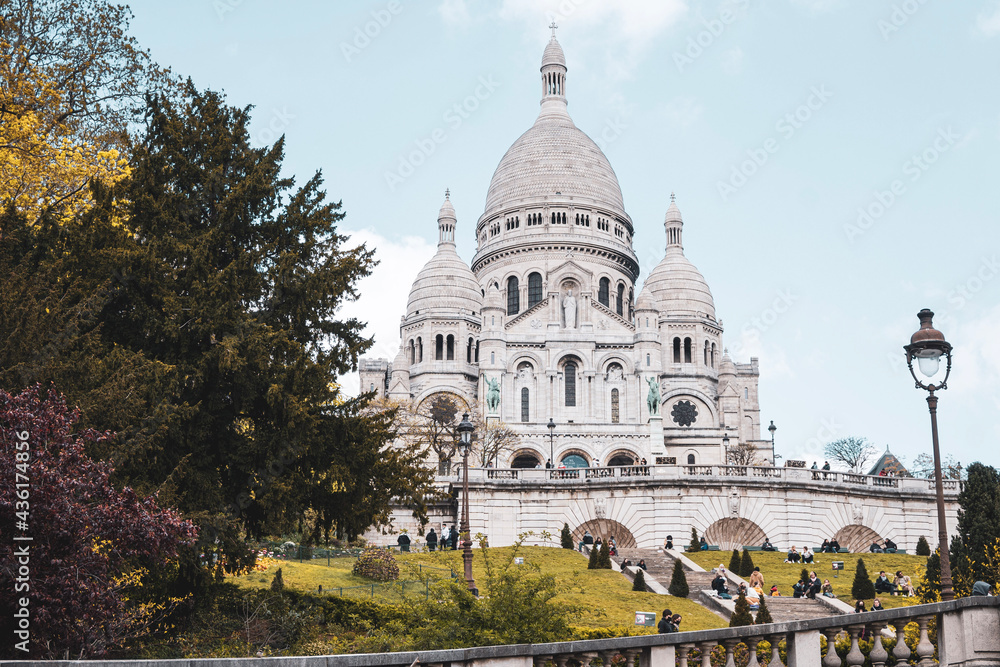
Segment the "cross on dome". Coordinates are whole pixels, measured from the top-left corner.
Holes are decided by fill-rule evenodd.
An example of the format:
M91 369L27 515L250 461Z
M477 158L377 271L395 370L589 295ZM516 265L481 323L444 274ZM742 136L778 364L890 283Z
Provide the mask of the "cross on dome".
M558 27L558 26L554 20L553 20L549 27L552 31L552 36L554 39L555 35L555 31Z

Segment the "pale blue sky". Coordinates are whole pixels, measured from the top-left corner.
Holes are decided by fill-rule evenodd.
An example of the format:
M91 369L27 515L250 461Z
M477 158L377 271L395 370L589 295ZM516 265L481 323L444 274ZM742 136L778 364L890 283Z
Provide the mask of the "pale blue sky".
M506 149L533 121L539 108L538 68L553 14L567 59L569 110L577 125L601 144L615 169L636 230L635 244L644 278L663 254L663 217L673 190L685 218L685 253L707 278L734 358L760 357L762 421L775 420L777 453L822 462L821 441L849 435L866 436L911 460L931 447L924 393L913 389L900 349L918 325L916 311L928 306L939 314L935 321L956 347L955 370L939 409L942 449L964 463L977 459L1000 466L1000 187L1000 1L732 0L538 1L265 2L261 0L199 0L133 3L133 32L159 62L193 78L197 85L226 91L231 104L255 104L253 135L259 144L286 134L287 172L302 179L321 168L332 199L342 199L348 216L343 228L375 244L384 262L351 312L370 321L378 355L393 357L409 284L436 244L436 215L447 186L458 213L458 251L468 261L474 252L474 230L493 171ZM400 167L423 144L411 174ZM873 215L859 224L860 208Z

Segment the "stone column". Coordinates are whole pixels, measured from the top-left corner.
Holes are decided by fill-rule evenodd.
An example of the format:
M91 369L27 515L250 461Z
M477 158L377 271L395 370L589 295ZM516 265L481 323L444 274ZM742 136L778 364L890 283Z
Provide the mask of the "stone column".
M943 614L941 624L938 629L938 650L941 665L971 665L1000 664L1000 610L996 607L971 607Z
M820 662L821 648L820 635L819 631L811 630L791 633L787 636L787 667L813 667Z
M664 443L664 434L662 417L660 415L650 416L649 422L650 444L650 453L653 455L663 455L666 453ZM651 458L648 463L652 464L654 462Z
M654 646L649 648L649 661L645 663L649 667L675 667L675 647L672 645L666 645L664 646Z

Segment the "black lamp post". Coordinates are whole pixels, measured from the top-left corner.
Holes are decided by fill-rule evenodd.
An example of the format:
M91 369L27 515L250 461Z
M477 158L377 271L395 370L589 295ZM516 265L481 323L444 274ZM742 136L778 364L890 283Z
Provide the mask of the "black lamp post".
M462 538L464 573L468 588L474 595L479 596L472 574L472 544L470 535L469 514L469 480L468 457L471 446L471 438L474 427L470 421L468 413L464 413L463 418L457 428L460 435L459 445L463 458L463 496L460 529L460 534Z
M953 585L950 566L949 549L944 503L942 473L936 413L938 400L935 392L946 389L952 362L952 345L945 340L944 335L933 327L932 320L934 313L928 309L922 309L918 314L920 328L912 335L910 344L904 347L908 367L917 387L928 392L927 399L931 420L939 537L941 600L946 601L954 599ZM923 383L914 371L912 362L915 357L920 373L927 378L933 378L938 372L942 355L946 357L947 364L943 379L938 383Z
M554 433L556 425L551 416L547 426L549 432L550 440L550 457L549 462L551 467L554 468L555 467L554 458L554 450L553 441Z
M728 433L724 433L722 440L722 443L724 447L725 457L724 464L729 466L728 448L730 440Z
M771 420L768 429L769 433L770 432L772 444L772 452L774 447L774 434L777 428L774 424L773 420Z

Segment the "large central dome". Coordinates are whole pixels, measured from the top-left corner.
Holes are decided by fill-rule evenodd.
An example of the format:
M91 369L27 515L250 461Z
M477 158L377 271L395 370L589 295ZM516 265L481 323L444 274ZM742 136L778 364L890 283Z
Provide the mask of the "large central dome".
M487 195L484 218L504 209L534 202L568 201L600 207L625 217L625 209L618 179L607 158L595 142L575 126L566 109L565 84L565 61L561 47L553 36L544 53L542 66L544 90L540 115L532 127L518 138L502 158L493 176Z

